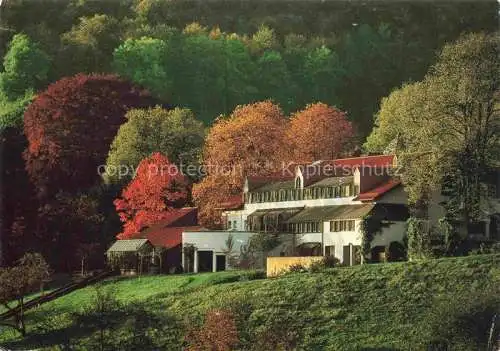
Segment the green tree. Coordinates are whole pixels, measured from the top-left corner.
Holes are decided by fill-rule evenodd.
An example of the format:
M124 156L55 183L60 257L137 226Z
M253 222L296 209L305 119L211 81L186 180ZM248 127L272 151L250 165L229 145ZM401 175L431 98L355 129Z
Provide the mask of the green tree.
M273 99L283 108L285 112L289 112L294 103L292 93L294 90L286 64L281 54L277 51L266 51L257 60L257 72L255 85L258 91L256 99L259 100Z
M378 126L368 141L369 148L379 149L394 137L398 138L397 148L400 160L404 167L403 180L410 197L410 202L422 209L421 215L426 216L426 206L433 192L444 187L450 197L447 210L462 224L468 224L481 218L481 203L487 196L484 187L485 177L491 167L499 162L499 147L500 123L499 94L500 70L498 36L479 34L471 34L462 37L456 42L445 46L439 56L437 62L421 82L406 86L391 95L383 104L378 116Z
M3 67L4 65L4 72L0 73L0 93L7 99L12 101L25 96L27 91L35 91L46 84L48 71L50 66L50 59L46 53L35 43L27 36L23 34L15 34L9 45L9 49L4 58Z
M167 72L167 65L166 58L168 46L163 40L145 37L138 39L128 39L113 52L113 65L114 71L123 77L127 78L133 82L141 85L147 88L155 95L161 98L168 94L171 87L171 79Z
M130 180L133 175L131 170L135 170L141 160L148 157L155 152L159 152L165 155L177 165L198 165L198 159L204 139L204 128L202 123L196 119L190 110L177 108L170 110L157 107L149 109L133 109L126 114L127 122L121 126L111 146L106 163L109 172L103 175L106 181L112 183L122 183ZM116 171L121 168L129 170L127 174L122 176Z
M335 95L341 80L340 81L342 71L338 56L331 50L323 45L322 46L311 50L307 55L304 63L305 67L304 71L308 79L305 89L310 93L310 101L319 101L331 104L338 104L338 100Z
M342 68L345 73L342 77L342 89L337 92L342 103L341 107L349 113L350 118L355 124L360 135L364 137L369 134L373 125L372 117L377 108L380 97L387 95L392 88L401 84L401 71L402 61L394 59L400 56L402 42L397 40L386 25L380 25L377 29L365 24L358 27L353 33L346 35L340 46L339 55Z

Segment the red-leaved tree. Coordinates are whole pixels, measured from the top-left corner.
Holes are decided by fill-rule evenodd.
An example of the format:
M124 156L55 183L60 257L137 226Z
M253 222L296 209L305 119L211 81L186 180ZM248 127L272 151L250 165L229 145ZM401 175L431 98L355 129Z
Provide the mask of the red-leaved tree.
M174 164L170 163L167 157L159 153L154 153L148 158L141 161L138 167L135 177L124 190L121 197L115 200L114 203L121 220L124 224L123 228L123 232L118 235L118 239L126 239L131 237L142 229L160 220L164 220L176 215L176 209L180 208L186 204L189 200L190 188L187 178L182 174Z
M131 108L149 106L154 103L148 93L113 75L87 75L79 74L75 76L64 78L52 84L34 100L25 113L24 118L24 129L28 142L28 146L24 154L27 170L41 197L52 196L59 191L75 193L95 184L99 177L97 167L105 163L110 145L120 126L125 120L125 112Z
M290 158L295 161L311 161L333 159L338 158L352 140L354 133L353 127L351 123L344 112L323 103L316 103L307 106L305 109L294 114L290 120L287 132L288 141L291 146L290 151Z

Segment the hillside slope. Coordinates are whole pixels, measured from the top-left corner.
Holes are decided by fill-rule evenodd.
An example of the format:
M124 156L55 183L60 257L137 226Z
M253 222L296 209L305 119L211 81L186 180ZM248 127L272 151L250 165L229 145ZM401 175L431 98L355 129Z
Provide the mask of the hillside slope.
M250 280L259 276L253 273L229 272L210 274L148 277L109 280L101 284L105 289L112 289L112 295L122 304L109 314L85 308L92 302L95 288L84 288L29 312L27 319L29 337L22 340L6 329L0 329L0 344L14 348L43 347L47 349L59 349L64 345L79 349L94 347L98 341L99 322L108 321L112 328L103 331L108 349L133 349L141 345L141 349L181 350L186 329L200 324L206 311L211 308L231 309L237 322L241 349L292 348L311 350L420 350L429 339L436 313L442 309L443 303L455 302L461 309L463 301L474 301L484 294L500 287L500 255L482 255L459 258L450 258L420 262L381 264L332 269L321 273L297 273L273 279ZM478 344L468 338L464 349L477 350Z

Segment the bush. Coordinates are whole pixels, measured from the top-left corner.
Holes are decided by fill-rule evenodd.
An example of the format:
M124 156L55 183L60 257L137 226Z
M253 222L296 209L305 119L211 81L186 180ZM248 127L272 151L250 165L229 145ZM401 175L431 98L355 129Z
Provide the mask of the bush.
M337 258L333 256L326 256L321 259L322 260L312 262L310 266L309 267L309 272L314 273L322 272L323 271L328 268L332 268L340 265L340 260Z
M287 272L290 273L302 273L307 271L307 270L302 264L298 263L297 263L289 266Z

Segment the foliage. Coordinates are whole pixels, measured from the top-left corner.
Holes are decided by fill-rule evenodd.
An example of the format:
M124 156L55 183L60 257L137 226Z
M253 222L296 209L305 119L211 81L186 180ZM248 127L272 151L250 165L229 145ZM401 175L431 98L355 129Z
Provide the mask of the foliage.
M209 227L219 226L220 211L215 209L232 195L241 194L243 180L246 175L264 175L280 168L280 163L283 159L284 131L286 121L280 107L268 101L237 107L229 117L219 118L207 134L203 156L203 162L207 176L199 183L193 187L193 197L199 209L199 220L201 225Z
M123 232L118 235L119 238L128 238L137 233L142 229L160 220L168 219L177 214L176 209L183 207L189 200L190 188L186 178L183 176L175 165L171 164L167 157L159 153L154 153L150 157L143 160L139 163L136 176L123 191L121 197L115 200L116 209L119 214L121 220L124 224Z
M296 263L291 265L287 268L287 272L290 273L302 273L307 272L307 270L303 265L299 263Z
M111 16L103 14L95 14L91 16L80 17L78 23L72 26L71 30L61 34L61 45L56 62L63 67L60 68L62 75L66 76L78 73L100 73L109 72L112 60L112 53L119 43L121 35L121 31L119 22Z
M225 242L225 246L222 250L226 257L229 267L237 267L239 264L240 258L234 251L234 242L235 244L234 238L232 234L229 234Z
M200 350L204 349L222 351L228 351L234 349L238 343L238 333L233 315L230 311L215 309L207 311L203 327L198 331L192 331L186 336L187 342L189 345L185 350Z
M497 325L500 312L500 301L497 295L498 289L494 289L489 291L480 292L472 296L462 296L457 299L449 300L438 300L436 308L429 316L428 321L428 336L423 340L430 340L427 345L421 345L429 347L440 345L440 350L468 350L472 349L483 350L495 350L493 343L497 342L500 332Z
M26 95L21 97L14 101L10 101L0 95L0 131L2 131L9 127L22 128L23 124L23 116L27 106L31 103L34 98L34 96L31 92L27 92Z
M18 99L24 99L28 92L32 93L45 85L48 76L48 72L50 65L50 59L46 53L42 50L38 44L34 42L25 34L15 34L9 45L7 54L5 55L3 65L4 71L0 73L0 97L5 98L9 101L14 101Z
M49 266L40 254L27 253L19 260L16 266L4 268L0 268L0 303L10 311L15 310L15 324L2 324L15 328L24 336L26 332L24 318L24 312L23 308L25 295L31 293L36 289L42 287L44 282L48 280L50 276ZM17 302L17 306L10 306L12 302ZM13 310L17 307L19 309Z
M366 214L362 219L360 223L361 243L361 251L360 249L361 262L364 263L368 258L371 253L371 244L376 234L381 234L383 225L381 219L377 215L373 214Z
M177 108L170 110L156 107L148 109L135 109L128 111L125 116L127 121L121 125L119 130L111 145L106 164L106 169L111 171L102 175L107 182L120 183L132 179L139 163L143 159L150 156L154 152L160 152L181 168L183 172L189 171L193 174L187 174L195 179L199 174L191 171L198 163L199 156L204 138L204 128L201 122L197 121L190 110Z
M429 224L428 220L421 219L414 217L410 217L407 221L407 231L406 235L408 239L408 256L409 260L428 258L431 254L430 249L430 231Z
M71 192L76 192L96 184L99 178L97 168L104 163L110 145L119 127L125 120L124 115L129 108L145 106L151 103L149 97L126 82L111 75L78 75L63 79L49 86L47 90L37 96L25 113L24 131L29 144L25 153L26 167L31 178L42 196L47 196L61 190Z
M340 260L337 258L333 256L326 256L319 260L311 262L307 270L311 273L317 273L325 271L326 269L336 267L340 265Z
M113 67L115 72L137 84L148 88L155 95L164 99L171 89L172 79L167 72L172 69L167 66L166 56L168 48L168 45L160 39L144 37L139 39L128 39L116 49L113 54Z
M291 119L287 134L292 155L291 160L312 161L338 158L345 149L353 136L353 131L352 124L348 121L345 113L335 108L322 103L310 104L305 109L294 114Z
M407 256L407 251L403 244L397 241L392 241L387 248L386 257L388 261L392 262L397 261L401 261L406 260Z
M398 138L397 147L398 156L403 166L403 181L408 192L410 203L425 210L433 192L445 187L450 197L447 210L451 219L467 224L478 219L481 199L486 197L481 190L488 170L498 162L498 139L500 124L500 116L495 106L498 104L498 83L500 68L498 61L498 36L481 33L461 36L455 43L445 45L438 57L437 63L431 68L423 81L415 83L391 94L389 98L383 102L379 116L379 125L367 144L371 148L380 150L382 146L394 138Z

